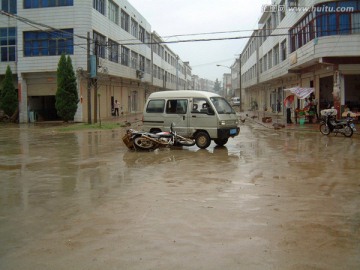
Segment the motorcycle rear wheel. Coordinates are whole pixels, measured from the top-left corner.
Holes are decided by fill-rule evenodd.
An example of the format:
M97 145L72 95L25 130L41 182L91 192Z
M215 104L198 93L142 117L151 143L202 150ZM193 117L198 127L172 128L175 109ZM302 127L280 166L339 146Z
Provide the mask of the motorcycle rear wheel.
M151 150L156 148L156 143L153 141L143 137L139 136L139 137L134 138L134 145L136 149L141 150Z
M353 130L350 126L346 126L344 129L344 136L349 137L351 137L353 134Z
M320 132L324 135L328 135L330 134L330 130L328 126L324 123L323 123L321 124L320 125Z

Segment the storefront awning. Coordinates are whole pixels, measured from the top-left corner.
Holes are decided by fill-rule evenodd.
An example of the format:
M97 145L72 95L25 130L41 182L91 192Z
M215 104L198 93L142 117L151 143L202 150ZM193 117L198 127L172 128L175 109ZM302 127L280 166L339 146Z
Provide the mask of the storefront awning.
M295 95L300 99L304 99L311 95L310 94L314 92L314 88L309 88L293 87L294 88L290 88L284 89L284 91L288 91Z

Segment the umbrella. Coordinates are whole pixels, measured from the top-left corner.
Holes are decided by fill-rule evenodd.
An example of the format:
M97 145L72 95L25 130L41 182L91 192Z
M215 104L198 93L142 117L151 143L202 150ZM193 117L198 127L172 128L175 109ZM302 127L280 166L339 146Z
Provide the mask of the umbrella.
M292 104L294 100L294 95L291 95L287 96L284 100L284 105L287 106Z

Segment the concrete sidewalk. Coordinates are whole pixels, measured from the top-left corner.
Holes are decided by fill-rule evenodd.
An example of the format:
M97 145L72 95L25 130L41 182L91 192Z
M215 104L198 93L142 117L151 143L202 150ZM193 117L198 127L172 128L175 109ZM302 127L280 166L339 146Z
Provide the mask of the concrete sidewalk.
M250 111L245 112L237 113L240 119L247 121L251 121L265 127L270 129L285 130L303 131L320 132L319 127L319 123L300 123L299 121L296 123L294 118L292 118L293 124L286 124L286 115L275 113L270 112ZM354 121L357 131L354 132L355 137L360 135L359 131L360 127L357 121ZM264 122L262 118L270 118L270 120Z
M117 122L123 124L133 125L138 124L142 124L142 121L143 113L127 113L129 114L125 114L118 116L113 116L103 119L102 118L102 122Z

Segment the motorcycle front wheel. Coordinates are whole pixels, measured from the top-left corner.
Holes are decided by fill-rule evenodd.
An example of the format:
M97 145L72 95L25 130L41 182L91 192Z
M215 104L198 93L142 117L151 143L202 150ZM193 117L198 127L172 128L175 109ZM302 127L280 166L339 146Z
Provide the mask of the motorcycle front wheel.
M139 136L139 137L134 138L134 145L136 149L141 150L151 150L156 148L156 143L153 141L143 137Z
M353 130L350 126L346 126L344 129L344 136L349 137L351 137L353 134Z
M321 124L320 125L320 132L324 135L328 135L330 134L330 130L328 126L324 123L323 123Z

